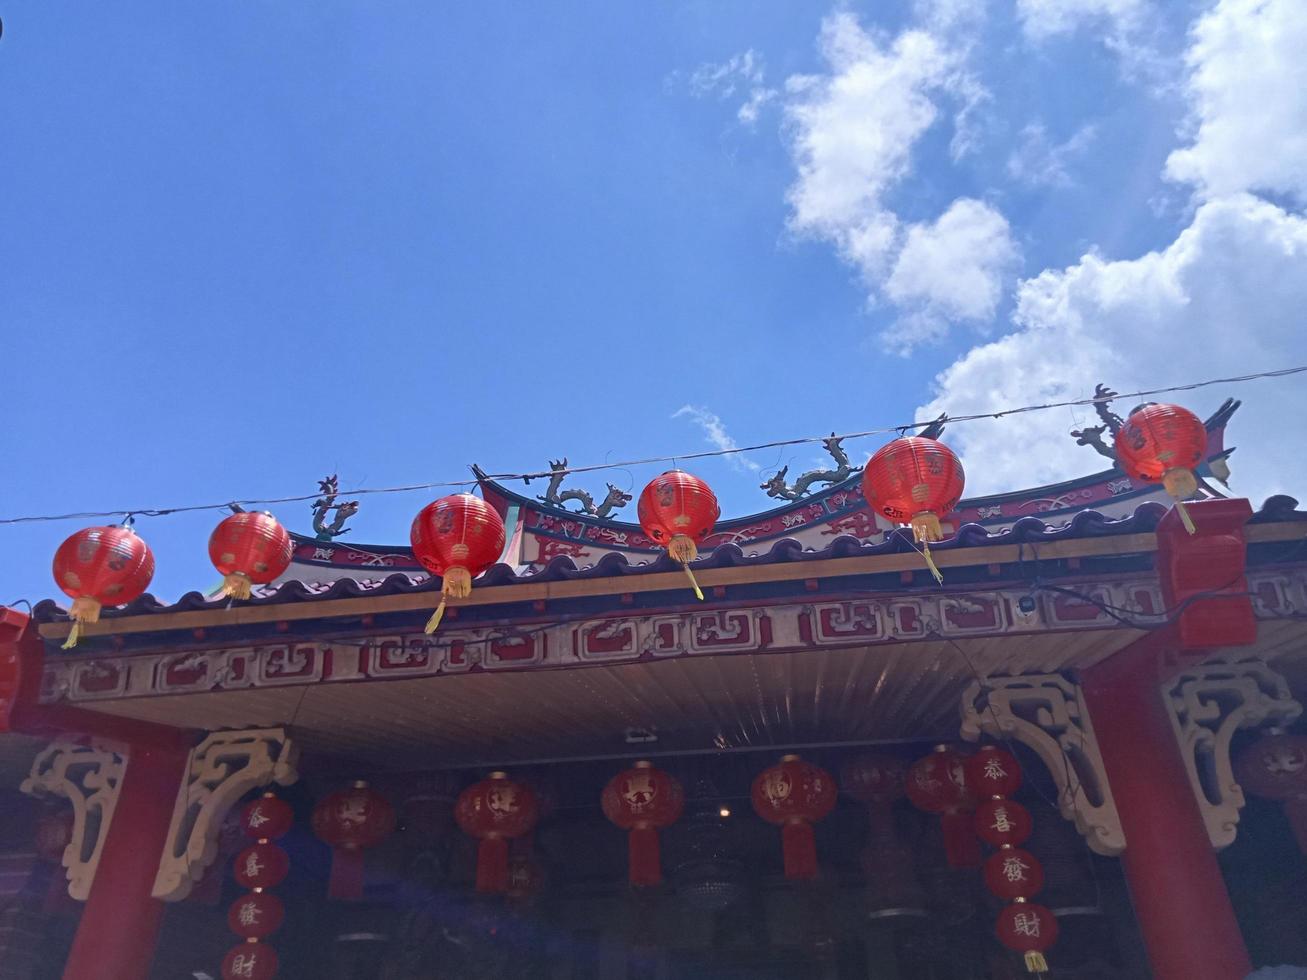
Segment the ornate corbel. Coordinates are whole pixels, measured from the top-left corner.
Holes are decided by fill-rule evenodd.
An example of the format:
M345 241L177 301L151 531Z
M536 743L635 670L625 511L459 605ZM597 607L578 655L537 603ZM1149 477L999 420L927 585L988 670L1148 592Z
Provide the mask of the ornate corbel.
M35 757L28 776L20 785L21 791L38 798L64 797L72 804L74 815L72 839L65 849L62 860L69 883L68 892L74 899L85 901L88 897L116 805L119 789L127 760L127 747L101 737L68 737L56 739Z
M1293 698L1285 679L1260 660L1227 663L1215 662L1198 665L1182 672L1168 688L1167 704L1190 781L1213 846L1221 849L1234 841L1241 808L1246 802L1232 770L1230 744L1236 730L1268 724L1287 725L1301 715L1302 705Z
M180 901L186 897L218 854L218 833L229 811L248 791L275 783L285 786L297 781L298 746L292 743L284 728L213 732L190 752L186 780L178 795L152 895L166 901Z
M1089 716L1078 686L1058 674L1019 676L992 676L973 682L961 696L961 735L970 741L977 741L982 733L997 739L1012 739L1026 745L1042 759L1058 789L1058 807L1065 818L1073 822L1094 852L1112 857L1125 850L1125 840Z

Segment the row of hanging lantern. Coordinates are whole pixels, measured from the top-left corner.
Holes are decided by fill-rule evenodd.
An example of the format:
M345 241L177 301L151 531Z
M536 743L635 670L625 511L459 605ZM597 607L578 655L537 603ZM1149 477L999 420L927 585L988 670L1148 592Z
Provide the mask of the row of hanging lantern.
M237 883L250 891L236 898L228 910L228 925L244 941L227 952L222 964L222 977L226 980L273 980L280 965L276 950L264 941L282 926L286 909L279 898L269 890L284 881L291 869L288 853L276 841L292 829L294 816L290 805L269 791L246 805L241 812L240 825L244 835L253 842L235 857L234 875Z
M966 484L962 464L950 448L936 439L905 435L878 449L863 471L862 488L869 507L896 524L910 526L932 576L943 581L930 552L930 544L942 539L941 517L957 507ZM441 598L425 629L430 634L438 627L449 600L467 599L474 580L498 560L505 546L506 530L500 514L484 500L467 493L447 496L429 504L415 517L410 535L414 556L427 571L441 579ZM85 528L66 539L54 555L53 570L56 583L73 601L70 614L74 624L64 648L76 645L82 623L96 623L102 607L124 605L144 593L153 576L154 558L148 546L128 526ZM1203 423L1191 412L1176 405L1150 404L1134 410L1116 436L1117 460L1129 476L1144 483L1163 483L1190 534L1195 530L1182 500L1198 490L1194 471L1205 458L1207 434ZM683 566L698 599L704 597L689 565L721 515L717 499L705 481L677 469L660 474L645 487L638 502L638 518L644 533ZM210 558L224 577L223 593L237 599L249 599L253 585L271 583L289 567L293 547L289 534L271 514L240 512L225 518L214 531L209 544Z

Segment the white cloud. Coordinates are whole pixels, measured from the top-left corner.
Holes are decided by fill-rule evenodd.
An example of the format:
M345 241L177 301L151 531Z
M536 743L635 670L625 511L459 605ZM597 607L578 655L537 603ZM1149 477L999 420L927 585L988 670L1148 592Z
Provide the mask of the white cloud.
M687 404L678 409L671 417L676 418L687 417L700 426L707 442L716 448L722 450L737 450L739 445L729 433L720 417L706 408ZM724 458L739 470L758 471L761 466L739 453L734 453Z
M971 350L937 377L938 397L918 411L919 418L990 411L1039 402L1091 395L1096 381L1124 391L1307 363L1307 334L1301 328L1302 311L1307 308L1307 220L1249 195L1237 195L1200 205L1191 224L1166 249L1129 260L1110 261L1092 254L1065 270L1049 270L1019 286L1015 333ZM956 424L946 437L966 458L970 494L1011 490L1083 474L1099 466L1090 449L1076 446L1066 432L1094 419L1092 411L1051 410L998 420ZM1216 388L1175 396L1202 415L1230 393L1247 400L1231 427L1231 443L1242 447L1233 460L1233 489L1255 497L1307 487L1307 455L1284 453L1273 441L1301 411L1302 383L1283 379L1227 391Z
M1193 144L1172 153L1165 169L1171 179L1196 185L1202 195L1211 197L1246 190L1281 192L1307 202L1307 4L1301 0L1223 0L1198 21L1193 31L1193 42L1186 59L1191 70L1187 88L1194 105Z
M1068 187L1074 183L1068 169L1069 163L1084 152L1096 137L1096 127L1091 124L1084 125L1063 143L1051 143L1043 124L1036 123L1025 126L1020 135L1020 143L1007 160L1007 172L1013 179L1031 186Z
M699 97L707 97L715 94L721 100L744 97L737 111L737 119L747 126L756 122L763 108L778 97L778 91L765 85L765 62L758 53L751 49L733 56L725 62L702 64L690 75L688 80L691 93Z
M1148 8L1148 0L1017 0L1017 13L1026 34L1036 40L1073 33L1087 26L1106 26L1110 37L1127 36L1141 26Z
M831 242L844 260L856 268L874 296L883 288L889 299L908 306L891 339L903 350L943 335L951 318L976 320L992 313L1001 289L1001 277L1014 254L1005 220L990 206L960 198L935 222L904 227L885 197L909 172L914 145L940 116L939 99L956 103L962 118L986 96L983 89L965 70L963 54L926 30L909 30L883 42L862 29L851 13L835 13L823 22L819 46L830 67L828 75L790 77L784 114L797 177L788 192L790 229L797 234ZM964 258L960 284L939 272L943 257ZM978 243L995 250L993 255L973 255L967 248ZM965 143L967 126L956 127Z

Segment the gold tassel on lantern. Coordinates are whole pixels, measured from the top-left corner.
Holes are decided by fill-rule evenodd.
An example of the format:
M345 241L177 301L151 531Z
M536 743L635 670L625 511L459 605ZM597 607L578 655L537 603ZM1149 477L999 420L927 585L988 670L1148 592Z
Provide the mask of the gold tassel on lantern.
M441 599L435 611L426 625L425 633L429 635L436 631L443 617L448 598L463 599L468 597L472 590L472 576L468 569L460 566L448 568L442 577Z
M698 558L697 547L692 539L686 535L678 534L672 537L668 545L668 553L673 559L681 564L687 575L698 600L703 601L704 596L688 563Z
M1188 511L1184 504L1184 500L1194 496L1198 489L1197 479L1191 470L1183 468L1176 468L1167 471L1163 477L1163 485L1166 491L1175 500L1175 506L1183 525L1190 535L1196 534L1196 528Z
M224 576L221 594L237 600L249 600L252 595L252 580L242 572L234 572Z
M85 596L74 599L69 613L74 625L61 649L67 650L76 646L79 640L82 625L99 621L101 606L100 602L93 598Z
M942 574L936 565L930 552L929 545L930 541L940 541L943 536L941 525L938 517L930 513L922 513L912 517L910 522L915 540L922 545L921 551L929 569L938 584L943 584L943 578Z
M1036 974L1041 974L1048 971L1048 965L1043 953L1036 951L1027 951L1024 955L1024 959L1027 971Z

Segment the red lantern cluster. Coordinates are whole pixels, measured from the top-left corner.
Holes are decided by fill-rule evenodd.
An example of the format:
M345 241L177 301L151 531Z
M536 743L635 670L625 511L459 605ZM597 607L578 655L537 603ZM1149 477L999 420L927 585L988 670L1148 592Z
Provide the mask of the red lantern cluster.
M655 543L665 547L672 559L682 564L698 599L703 600L703 594L688 564L698 557L698 546L711 532L720 515L720 509L716 496L706 482L682 470L671 470L659 475L644 488L638 502L638 520L645 534Z
M492 772L488 777L463 791L455 806L455 820L464 832L480 841L477 861L476 890L483 893L504 894L510 889L509 842L533 830L538 817L538 806L534 794L527 786L512 780L504 772Z
M223 961L221 974L224 980L271 980L276 974L279 964L275 949L261 942L281 928L285 917L285 908L280 898L266 890L282 883L289 872L289 856L275 841L289 831L293 823L293 812L288 804L270 792L247 804L241 812L240 823L244 835L255 842L235 857L235 876L238 883L251 891L236 899L228 909L228 927L245 941L229 951Z
M906 793L913 804L923 811L940 816L941 820L947 861L950 867L957 869L977 867L980 863L980 849L972 827L971 814L976 805L976 798L968 784L964 757L945 745L938 745L933 753L918 760L909 769L905 784Z
M864 470L862 481L863 492L869 506L877 513L898 524L910 524L916 541L920 543L928 567L937 581L942 582L942 576L930 555L929 544L942 538L940 518L956 507L963 493L965 477L960 460L950 448L938 440L919 436L905 436L888 443L874 454Z
M251 598L253 584L265 585L272 582L286 571L292 558L293 547L289 532L268 512L239 512L226 517L215 529L209 541L209 553L211 561L224 578L222 593L235 599Z
M1272 729L1240 752L1234 761L1234 772L1242 788L1258 796L1282 802L1301 852L1307 855L1307 736Z
M1003 946L1024 955L1027 970L1032 973L1046 973L1048 966L1043 954L1057 941L1058 925L1052 911L1029 900L1043 889L1044 875L1040 862L1029 852L1020 847L1029 838L1032 828L1032 818L1024 807L1008 798L1020 787L1022 778L1018 761L1010 752L992 745L983 747L966 762L966 774L969 785L986 800L977 810L975 824L977 835L998 849L984 863L983 876L988 889L1001 900L1011 903L1000 911L996 924L996 934Z
M502 553L506 542L506 528L498 512L484 499L465 493L447 496L428 504L415 518L410 531L411 545L416 558L428 572L441 578L441 599L426 627L427 634L434 633L438 627L449 599L466 599L471 593L473 580L496 562Z
M1148 403L1133 410L1115 436L1115 449L1118 462L1129 477L1142 483L1161 483L1176 503L1176 508L1187 530L1192 534L1195 528L1183 502L1197 493L1198 487L1195 471L1206 457L1208 435L1205 425L1194 413L1180 406L1169 404Z
M819 871L813 823L825 818L835 806L837 794L836 782L831 774L795 755L784 755L778 763L766 769L755 778L751 790L751 798L754 809L764 820L782 827L782 840L784 871L787 878L801 880L815 878Z
M678 780L644 760L612 778L601 794L601 805L605 816L620 828L628 831L629 881L632 886L641 887L656 885L662 881L660 857L659 832L679 820L684 808L684 792Z
M73 599L70 615L74 623L63 649L69 649L76 645L83 625L98 622L102 606L122 606L143 595L153 578L154 558L149 546L126 525L86 528L74 533L60 545L53 558L53 575L60 589Z
M377 845L394 831L397 817L391 804L364 781L356 781L350 788L329 794L315 806L311 819L313 833L332 848L332 862L328 888L328 898L352 901L362 899L364 891L364 850Z

